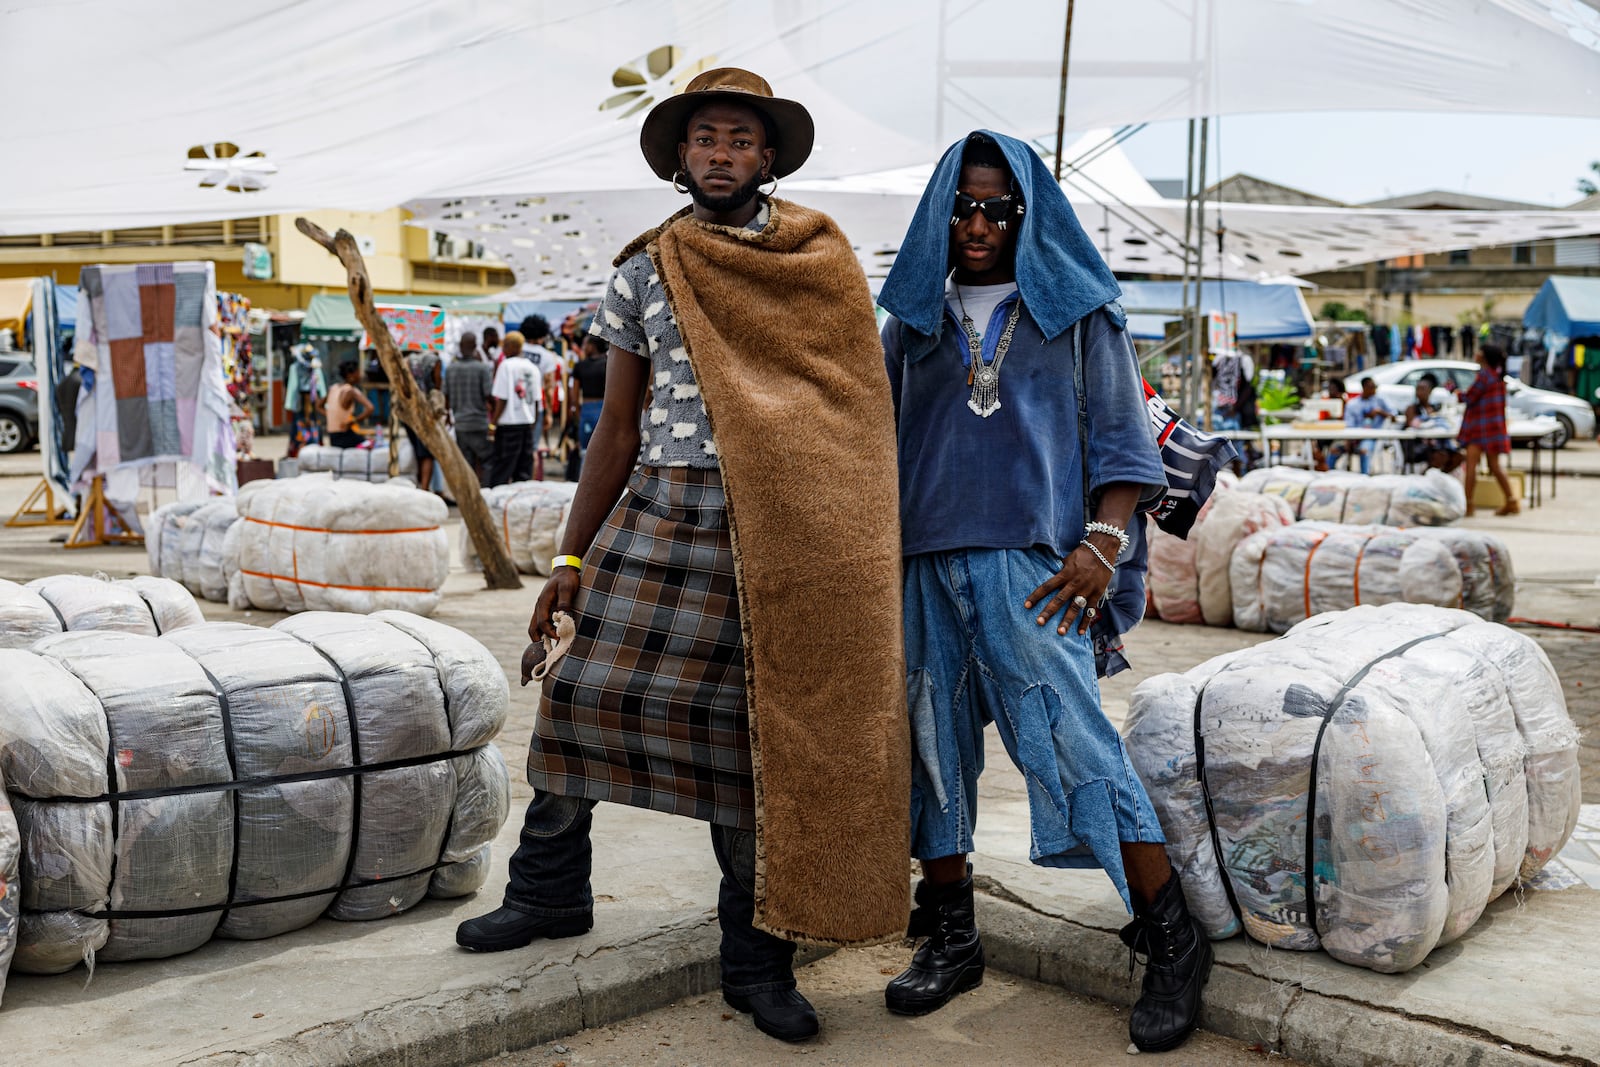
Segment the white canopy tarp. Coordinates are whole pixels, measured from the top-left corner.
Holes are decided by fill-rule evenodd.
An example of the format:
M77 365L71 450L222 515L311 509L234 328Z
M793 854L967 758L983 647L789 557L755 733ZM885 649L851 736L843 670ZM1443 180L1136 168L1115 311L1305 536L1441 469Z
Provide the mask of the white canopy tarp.
M730 64L753 68L813 111L820 137L806 179L865 174L922 163L975 126L1046 138L1055 126L1065 0L714 0L527 3L521 0L304 3L252 0L221 6L202 0L14 0L0 11L0 38L12 46L0 71L0 96L19 102L49 94L51 105L13 109L6 131L11 158L51 163L0 168L0 234L149 226L320 208L375 210L417 198L636 188L648 175L637 148L638 124L648 105L705 67ZM1078 0L1068 122L1075 129L1214 114L1372 109L1600 116L1600 11L1578 0Z
M1218 204L1207 203L1203 241L1206 276L1251 281L1274 280L1402 256L1600 232L1600 212L1548 211L1447 211L1222 204L1219 210L1225 232L1222 256L1217 255ZM478 240L514 269L517 299L591 299L603 291L615 252L687 202L651 176L641 188L420 200L410 204L417 224ZM1116 146L1099 152L1062 182L1084 225L1112 269L1122 274L1182 275L1183 201L1162 199ZM778 192L831 214L850 238L874 288L886 276L934 165L929 163L851 178L785 181ZM1062 154L1069 160L1086 157L1106 140L1103 130L1088 134Z

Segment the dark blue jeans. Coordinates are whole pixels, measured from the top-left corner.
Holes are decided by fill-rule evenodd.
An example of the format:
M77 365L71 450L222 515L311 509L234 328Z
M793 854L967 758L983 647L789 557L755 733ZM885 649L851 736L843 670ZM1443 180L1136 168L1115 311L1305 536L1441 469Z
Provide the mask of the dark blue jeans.
M571 916L593 912L593 899L590 881L592 862L591 830L594 801L539 792L529 806L519 845L511 860L504 906L538 916ZM710 824L712 846L722 874L717 910L721 935L721 969L723 990L736 995L795 988L792 964L795 944L753 927L755 872L755 834L749 831Z

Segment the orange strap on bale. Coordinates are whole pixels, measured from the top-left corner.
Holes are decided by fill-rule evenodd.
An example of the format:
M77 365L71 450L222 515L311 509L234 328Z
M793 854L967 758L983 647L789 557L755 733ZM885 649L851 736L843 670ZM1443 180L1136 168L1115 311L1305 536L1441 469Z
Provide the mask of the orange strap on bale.
M302 532L326 534L367 536L432 532L441 529L437 525L428 527L373 530L339 530L290 524L260 519L246 516L243 521L270 527L286 529Z

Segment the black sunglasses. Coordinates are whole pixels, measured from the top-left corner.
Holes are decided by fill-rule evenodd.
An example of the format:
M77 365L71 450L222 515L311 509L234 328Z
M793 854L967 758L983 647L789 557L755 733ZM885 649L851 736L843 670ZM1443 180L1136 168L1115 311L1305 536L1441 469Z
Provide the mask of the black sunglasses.
M1021 214L1022 206L1020 200L1012 194L1008 194L992 197L979 201L967 194L957 191L955 199L951 224L970 218L977 211L981 211L988 221L998 224L1004 222L1013 214Z

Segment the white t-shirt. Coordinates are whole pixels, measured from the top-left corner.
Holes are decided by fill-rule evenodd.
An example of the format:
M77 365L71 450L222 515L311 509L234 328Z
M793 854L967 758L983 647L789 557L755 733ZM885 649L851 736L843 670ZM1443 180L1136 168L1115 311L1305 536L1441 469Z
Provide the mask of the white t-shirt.
M545 347L537 345L524 346L522 354L537 366L541 375L547 377L560 371L562 366L560 358L556 353Z
M506 402L498 423L506 425L526 425L538 422L541 399L542 378L536 365L524 355L504 359L495 373L491 395Z
M981 286L958 286L952 278L947 287L947 301L959 321L963 310L968 314L981 341L985 337L990 320L995 310L1005 298L1018 290L1015 281L995 285Z

